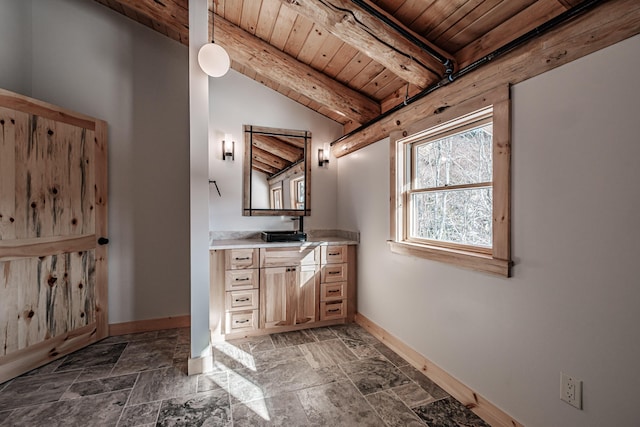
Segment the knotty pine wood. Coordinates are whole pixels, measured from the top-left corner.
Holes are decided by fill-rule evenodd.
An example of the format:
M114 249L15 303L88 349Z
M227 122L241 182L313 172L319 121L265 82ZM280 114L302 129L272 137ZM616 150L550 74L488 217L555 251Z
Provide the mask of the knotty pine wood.
M271 77L299 93L313 99L332 111L358 121L374 119L381 111L378 103L351 89L337 82L329 77L302 63L273 46L263 41L216 15L210 14L210 19L215 19L216 36L215 40L228 51L235 61L253 69L259 74Z
M318 24L340 39L356 47L362 52L366 52L368 57L387 68L395 74L405 80L423 88L440 78L444 71L444 66L430 55L396 31L387 25L381 25L379 20L369 13L355 4L346 0L338 0L322 1L316 0L292 3L286 0L281 0L283 5L293 9L299 14ZM437 47L429 43L427 39L422 39L423 43L447 57L453 57ZM357 72L352 65L348 67L353 73ZM385 11L379 10L379 12L386 15Z
M557 0L539 0L509 19L498 24L490 31L466 44L465 46L456 52L456 57L461 68L488 54L497 48L522 35L564 12L567 9L561 5Z
M26 258L0 263L1 272L0 279L0 300L2 304L0 315L0 357L7 355L76 329L95 323L95 251L84 251L56 255Z
M404 129L408 125L425 117L434 116L444 109L463 102L467 99L486 93L496 87L518 83L594 52L640 33L640 3L634 0L610 0L548 33L530 41L468 75L462 77L408 106L364 129L349 136L332 146L331 150L335 157L340 157L388 137L391 132Z
M107 138L105 122L14 93L0 89L0 152L2 156L0 204L0 301L0 377L7 378L36 367L76 349L78 345L86 345L107 335L107 279L106 246L97 246L97 237L106 235L107 205ZM17 353L21 361L16 362Z
M363 315L359 313L356 316L355 321L370 333L402 357L448 393L492 426L499 427L523 427L523 425L480 395L422 355L405 343Z

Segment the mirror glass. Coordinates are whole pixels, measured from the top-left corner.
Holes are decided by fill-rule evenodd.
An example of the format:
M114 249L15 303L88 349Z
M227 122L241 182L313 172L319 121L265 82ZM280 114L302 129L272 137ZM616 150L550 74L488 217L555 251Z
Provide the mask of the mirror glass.
M311 132L307 131L262 127L245 124L244 129L245 152L244 157L244 174L243 215L247 216L262 215L272 215L305 216L310 214L310 166Z

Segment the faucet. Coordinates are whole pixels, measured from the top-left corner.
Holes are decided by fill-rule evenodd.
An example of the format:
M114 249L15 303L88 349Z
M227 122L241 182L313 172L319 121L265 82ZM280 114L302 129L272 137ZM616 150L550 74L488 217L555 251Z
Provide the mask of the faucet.
M303 233L304 223L303 216L299 216L297 217L291 217L292 221L299 221L298 226L298 230L297 230L299 233Z

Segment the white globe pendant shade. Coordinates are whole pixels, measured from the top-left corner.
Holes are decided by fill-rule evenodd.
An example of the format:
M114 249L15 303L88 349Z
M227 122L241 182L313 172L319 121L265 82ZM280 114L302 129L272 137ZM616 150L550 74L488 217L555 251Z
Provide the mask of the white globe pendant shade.
M223 47L214 43L207 43L200 48L198 55L198 61L200 66L207 75L214 77L220 77L227 73L230 67L230 59L228 54Z

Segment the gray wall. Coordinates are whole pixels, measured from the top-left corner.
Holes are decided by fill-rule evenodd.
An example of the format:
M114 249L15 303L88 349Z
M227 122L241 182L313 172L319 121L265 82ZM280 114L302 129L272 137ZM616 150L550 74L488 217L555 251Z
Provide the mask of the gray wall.
M31 54L32 50L31 43L32 38L31 29L31 8L32 0L0 0L0 87L27 96L31 96Z
M189 221L188 208L189 168L188 75L187 48L92 1L74 0L32 0L33 7L25 9L21 0L3 1L1 19L8 22L20 21L19 29L32 44L12 53L24 78L17 84L4 83L16 78L0 67L0 82L16 92L28 87L34 98L106 120L109 128L109 323L189 314ZM0 52L11 51L14 37L4 37L8 28L1 24Z
M640 62L640 37L635 37L513 87L513 182L512 198L514 278L504 279L427 260L391 254L387 246L389 223L389 174L381 174L389 165L389 145L387 139L339 160L339 219L341 227L360 229L358 310L527 426L581 426L640 425L634 390L640 382L640 341L636 327L640 324L638 264L640 257L640 190L638 119L640 86L635 83ZM583 379L584 411L577 410L559 400L559 379L561 371ZM605 78L616 63L616 81Z

